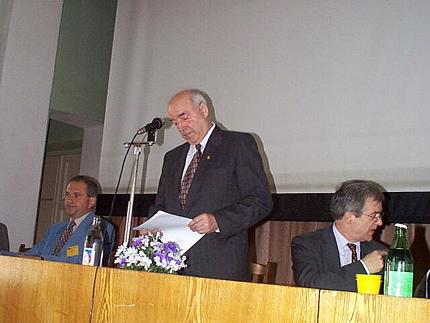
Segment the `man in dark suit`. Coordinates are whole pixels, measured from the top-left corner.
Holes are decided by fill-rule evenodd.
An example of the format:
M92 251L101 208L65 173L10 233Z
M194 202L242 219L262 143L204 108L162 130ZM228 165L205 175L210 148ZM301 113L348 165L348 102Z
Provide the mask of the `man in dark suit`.
M248 256L248 229L268 215L272 207L272 201L261 159L254 138L249 134L222 130L212 122L206 100L200 90L187 90L177 93L168 103L168 115L180 134L185 139L185 143L166 153L163 165L155 204L150 211L150 217L159 210L190 218L189 229L206 235L186 252L188 267L183 270L183 274L203 277L236 280L250 280Z
M9 251L9 244L8 231L6 225L2 223L0 223L0 251Z
M414 297L425 298L430 298L430 268L425 275L423 277L417 286L414 292Z
M294 277L297 286L348 291L356 291L355 274L378 273L383 269L384 257L387 253L386 247L380 243L373 240L373 235L376 229L383 224L382 220L384 196L380 186L374 182L362 180L352 180L342 183L332 197L330 209L335 223L328 228L304 234L293 238L291 247Z

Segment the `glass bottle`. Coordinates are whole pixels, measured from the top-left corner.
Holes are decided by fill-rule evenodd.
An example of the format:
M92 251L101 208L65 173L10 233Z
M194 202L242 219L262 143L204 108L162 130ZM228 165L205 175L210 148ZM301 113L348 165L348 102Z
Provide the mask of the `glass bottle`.
M91 228L90 228L86 237L83 252L82 263L83 265L98 266L102 266L103 252L103 236L100 225L101 220L99 216L94 216L93 222Z
M395 224L395 236L385 260L384 285L384 295L397 296L412 297L413 291L413 275L414 265L412 255L408 243L406 235L407 226L403 224Z

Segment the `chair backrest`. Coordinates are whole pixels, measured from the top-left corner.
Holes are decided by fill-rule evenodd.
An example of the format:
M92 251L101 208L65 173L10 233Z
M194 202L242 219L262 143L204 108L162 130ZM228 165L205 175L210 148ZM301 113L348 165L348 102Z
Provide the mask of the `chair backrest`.
M275 283L276 277L277 263L273 262L267 262L266 266L261 264L255 263L251 263L250 265L250 269L252 276L252 282L261 283L273 284Z
M23 253L27 252L26 251L31 249L31 247L26 247L25 244L20 244L18 250L18 252Z
M7 227L5 224L1 223L0 224L0 251L9 251L9 240Z

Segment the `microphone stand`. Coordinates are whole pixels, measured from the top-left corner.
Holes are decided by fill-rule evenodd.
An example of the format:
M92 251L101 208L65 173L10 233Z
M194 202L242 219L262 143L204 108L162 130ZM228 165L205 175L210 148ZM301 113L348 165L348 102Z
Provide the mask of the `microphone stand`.
M143 142L126 142L123 144L125 148L134 147L134 162L132 167L131 178L131 187L130 198L128 203L126 221L123 244L129 246L130 237L131 225L135 193L138 169L139 158L142 151L142 146L147 144L150 148L154 144L155 140L155 130L153 130L148 132L147 141Z
M430 299L430 269L429 269L426 274L425 277L425 297L429 299Z

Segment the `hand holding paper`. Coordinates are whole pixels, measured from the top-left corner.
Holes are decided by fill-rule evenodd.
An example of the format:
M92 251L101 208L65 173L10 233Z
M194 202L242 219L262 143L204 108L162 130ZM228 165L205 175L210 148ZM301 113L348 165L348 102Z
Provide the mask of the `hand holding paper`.
M202 233L210 233L214 232L218 229L218 225L214 216L212 213L202 213L194 218L188 225L191 230L195 232Z

